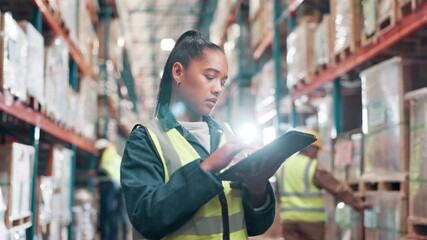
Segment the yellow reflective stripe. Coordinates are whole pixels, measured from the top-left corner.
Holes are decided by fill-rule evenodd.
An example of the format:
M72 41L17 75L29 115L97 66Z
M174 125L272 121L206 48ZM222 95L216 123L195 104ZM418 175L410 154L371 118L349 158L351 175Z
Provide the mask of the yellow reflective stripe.
M281 220L297 221L316 222L322 222L326 220L326 215L324 211L322 212L311 212L291 211L287 211L283 212L283 210L280 215Z
M222 234L217 234L204 236L196 235L187 235L183 237L184 236L169 236L162 239L164 240L171 240L178 239L193 240L201 240L199 239L208 240L222 240L223 238L223 234L221 233ZM230 239L248 239L248 236L246 230L239 230L241 231L231 232L230 235Z
M175 129L172 129L167 132L167 135L172 143L176 152L178 153L181 162L181 166L183 166L199 158L200 158L200 156L197 152L185 138ZM177 152L176 149L180 149Z
M228 209L229 215L237 214L237 213L241 212L243 208L242 203L242 191L239 189L232 189L230 186L230 182L226 181L228 182L223 182L224 191L227 199Z
M164 176L165 182L166 184L169 180L169 173L168 169L162 149L158 139L154 133L149 129L147 128L149 135L155 146L160 156L163 166L164 172Z
M314 184L314 180L313 179L318 162L314 160L313 160L310 167L308 174L309 180L309 188L306 190L309 192L316 192L320 194L320 189Z

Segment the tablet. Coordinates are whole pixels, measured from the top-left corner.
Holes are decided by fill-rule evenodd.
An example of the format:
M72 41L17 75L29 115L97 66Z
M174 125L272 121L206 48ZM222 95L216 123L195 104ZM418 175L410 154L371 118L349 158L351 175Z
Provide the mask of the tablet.
M262 166L265 161L281 161L282 163L288 158L297 152L303 149L309 145L317 140L314 135L299 131L295 130L290 130L276 138L275 140L264 146L240 161L234 165L230 166L230 167L219 174L219 179L227 181L239 181L240 177L236 176L236 172L243 172L241 173L249 172L253 173L259 171L263 169Z

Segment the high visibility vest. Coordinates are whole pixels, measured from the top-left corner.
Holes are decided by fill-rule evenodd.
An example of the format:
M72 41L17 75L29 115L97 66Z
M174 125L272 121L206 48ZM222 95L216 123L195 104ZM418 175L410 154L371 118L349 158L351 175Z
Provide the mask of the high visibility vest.
M324 202L321 196L321 190L313 183L313 178L317 164L317 160L313 160L306 156L298 154L285 161L285 162L279 170L277 175L280 195L281 211L280 216L282 220L295 221L320 222L325 221L326 214L325 216Z
M153 143L160 157L164 167L164 174L165 184L169 181L170 176L181 167L195 160L200 158L200 156L187 140L174 128L165 133L158 120L154 119L145 126ZM221 205L218 197L214 197L210 201L200 208L196 214L186 223L179 229L162 239L222 239L223 235L223 223L222 218ZM229 220L230 239L248 239L246 224L244 218L241 190L235 189L231 189L230 182L223 181L223 186L228 208ZM222 134L219 147L226 143L226 134ZM134 239L144 239L134 229ZM223 131L229 131L225 127Z
M121 156L113 145L109 145L103 153L101 157L101 168L105 170L109 177L117 183L120 184L120 167L122 158Z

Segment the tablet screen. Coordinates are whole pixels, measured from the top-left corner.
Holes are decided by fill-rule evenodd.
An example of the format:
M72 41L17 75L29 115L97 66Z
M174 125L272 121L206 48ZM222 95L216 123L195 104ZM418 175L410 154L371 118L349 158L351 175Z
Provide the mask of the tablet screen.
M230 166L230 167L219 174L220 180L233 181L239 181L239 179L235 173L238 172L251 172L263 169L262 164L266 161L280 161L284 162L288 158L297 152L303 149L309 145L317 140L314 135L294 130L290 130L276 138L275 140L264 146L240 161L234 165Z

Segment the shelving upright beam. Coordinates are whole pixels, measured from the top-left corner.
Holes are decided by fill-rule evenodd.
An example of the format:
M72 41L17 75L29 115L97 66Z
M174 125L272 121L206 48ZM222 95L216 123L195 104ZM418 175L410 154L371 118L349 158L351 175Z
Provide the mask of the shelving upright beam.
M34 238L36 226L36 206L37 202L36 198L37 194L37 183L39 152L40 127L34 126L33 126L31 130L31 143L34 148L35 152L34 153L32 177L31 188L31 212L33 213L32 218L32 223L31 227L26 230L26 236L27 240L33 240Z
M280 109L280 105L282 94L282 86L281 65L280 36L280 29L279 31L280 23L275 22L279 18L281 14L280 9L280 4L279 0L274 0L274 8L273 6L274 12L273 16L274 28L274 37L272 49L273 53L274 63L275 89L275 95L276 117L275 124L276 132L276 136L280 135L280 124L281 118ZM286 92L283 94L287 94Z

